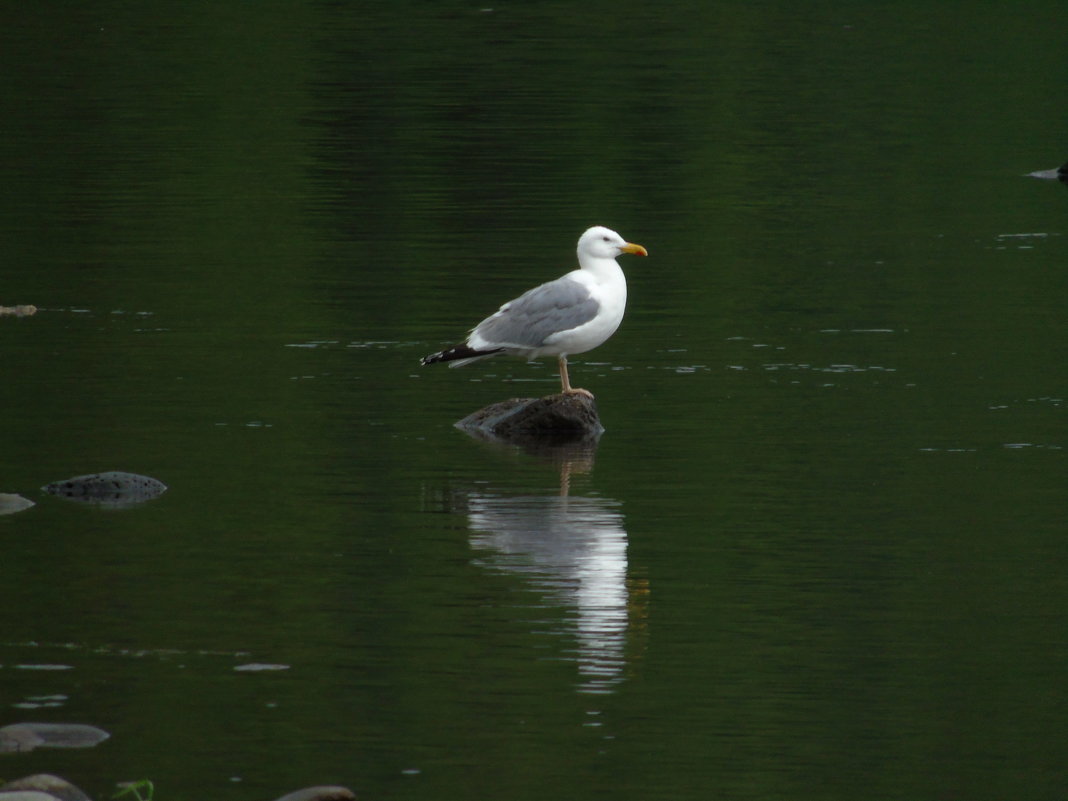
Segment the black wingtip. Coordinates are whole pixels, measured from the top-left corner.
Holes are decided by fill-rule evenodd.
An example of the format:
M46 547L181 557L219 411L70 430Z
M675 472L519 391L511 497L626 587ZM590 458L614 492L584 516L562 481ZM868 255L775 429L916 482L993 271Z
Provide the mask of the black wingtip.
M490 355L501 352L501 348L480 351L469 347L465 344L460 344L439 352L423 357L420 361L421 365L427 365L439 362L444 362Z

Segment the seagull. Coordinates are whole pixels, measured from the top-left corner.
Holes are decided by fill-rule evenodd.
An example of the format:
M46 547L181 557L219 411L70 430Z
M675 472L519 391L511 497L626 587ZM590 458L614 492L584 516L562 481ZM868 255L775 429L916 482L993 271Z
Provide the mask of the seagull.
M627 242L616 232L600 225L587 229L578 240L577 252L579 268L555 280L540 285L501 306L499 310L479 323L470 333L465 342L422 358L421 365L448 361L450 367L457 367L500 354L518 356L530 360L545 356L557 356L562 393L578 393L593 396L587 390L571 387L567 367L567 356L592 350L612 336L622 321L627 298L626 279L615 258L624 253L647 257L648 253L643 246Z

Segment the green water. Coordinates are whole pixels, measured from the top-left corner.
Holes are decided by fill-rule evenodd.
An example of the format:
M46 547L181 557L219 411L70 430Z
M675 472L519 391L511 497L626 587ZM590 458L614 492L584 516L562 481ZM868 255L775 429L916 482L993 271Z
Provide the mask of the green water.
M1062 799L1068 780L1066 461L1068 190L1022 174L1063 164L1067 61L1060 4L625 3L387 4L22 4L0 26L6 189L0 200L0 305L36 304L32 317L0 316L0 491L28 496L36 507L0 518L0 725L27 720L90 723L113 735L93 749L6 755L2 776L57 772L102 798L117 780L152 778L160 798L269 799L306 784L344 783L366 798ZM500 360L454 370L417 364L520 291L571 269L577 235L597 223L649 248L649 259L622 258L631 296L623 328L603 347L572 360L571 382L595 392L606 431L594 453L528 453L469 440L451 423L488 402L556 390L555 364ZM146 473L170 486L161 498L126 510L105 510L42 495L42 484L105 469Z

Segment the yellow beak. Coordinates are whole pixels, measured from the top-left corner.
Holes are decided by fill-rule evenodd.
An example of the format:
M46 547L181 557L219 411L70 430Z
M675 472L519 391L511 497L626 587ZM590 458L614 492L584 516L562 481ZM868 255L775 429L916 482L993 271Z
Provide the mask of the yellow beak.
M620 248L622 252L640 256L648 256L647 249L640 245L631 243L627 243Z

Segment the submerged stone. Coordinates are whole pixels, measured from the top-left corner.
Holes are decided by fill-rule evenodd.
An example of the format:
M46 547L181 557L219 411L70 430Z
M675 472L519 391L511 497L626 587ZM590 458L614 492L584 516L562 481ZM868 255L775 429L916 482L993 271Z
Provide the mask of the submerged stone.
M462 430L490 438L514 442L528 442L534 440L569 442L598 438L605 429L601 425L593 395L573 391L536 398L515 398L490 405L467 416L454 425Z
M109 471L96 474L84 475L42 486L44 492L73 500L120 507L140 503L157 497L167 490L167 486L155 478L121 471Z
M59 797L47 792L35 790L6 790L0 786L0 801L62 801Z
M14 306L0 306L0 315L7 316L31 316L37 312L37 308L33 305L18 305Z
M280 797L275 801L355 801L356 797L352 791L342 786L316 786L295 791Z
M0 493L0 515L5 515L19 512L29 508L35 505L33 502L17 494L5 493Z
M51 748L85 748L92 747L109 738L109 733L93 726L82 724L26 722L8 725L0 728L0 753L9 752L28 752L42 747Z
M60 777L49 774L35 774L3 784L0 788L0 801L90 801L89 796L76 786Z
M1059 180L1068 183L1068 162L1058 168L1054 169L1034 171L1027 174L1028 177L1033 177L1048 180Z

